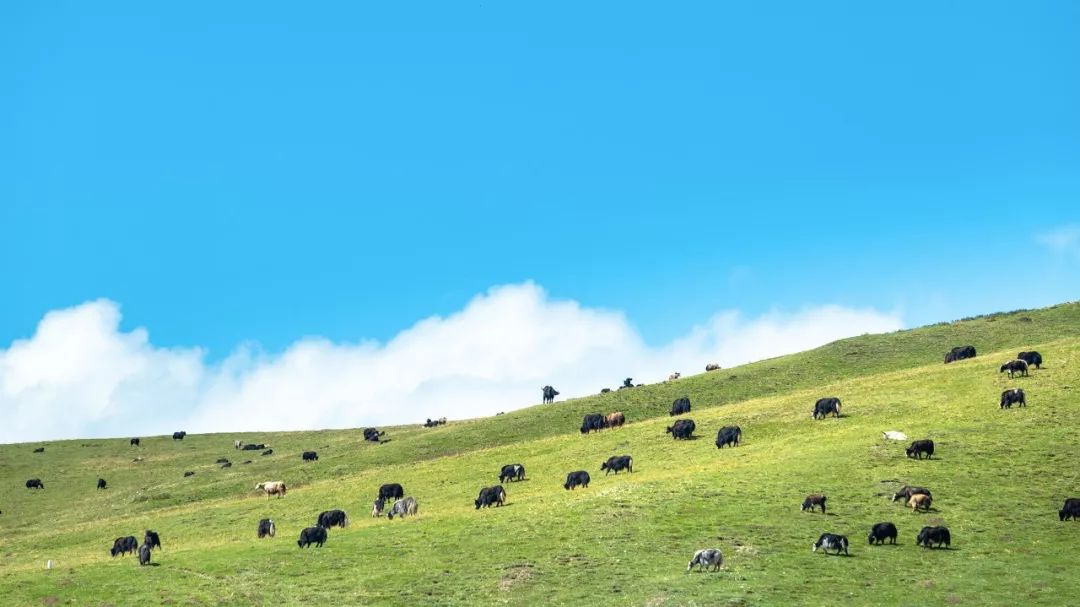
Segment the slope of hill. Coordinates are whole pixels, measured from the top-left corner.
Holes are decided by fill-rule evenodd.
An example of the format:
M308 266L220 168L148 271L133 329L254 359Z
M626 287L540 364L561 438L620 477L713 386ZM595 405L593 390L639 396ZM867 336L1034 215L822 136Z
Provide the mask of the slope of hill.
M132 448L125 439L56 442L0 447L0 595L5 605L69 602L76 604L474 604L482 602L517 604L805 604L839 600L851 604L1066 604L1080 599L1072 553L1080 538L1080 524L1060 523L1056 512L1065 497L1080 495L1080 474L1070 459L1078 450L1080 305L985 317L891 334L847 339L813 351L661 384L428 429L414 426L388 429L388 444L364 443L356 430L312 432L188 436L182 443L155 436ZM367 516L378 485L398 481L421 503L418 518L392 521ZM160 532L165 549L154 554L157 567L140 568L131 557L109 558L112 539L150 528ZM352 516L347 530L333 529L324 548L299 550L295 537L323 510L342 507ZM471 504L481 486L494 485L501 464L524 463L528 480L507 484L508 505L478 512ZM699 439L674 442L664 431L672 398L690 396ZM916 515L888 499L900 483L922 484L934 490L934 510ZM576 432L582 412L625 410L629 425L586 437ZM935 440L939 451L931 461L909 460L900 444L882 440L883 429ZM996 368L1020 349L1040 349L1048 364L1012 382ZM695 549L711 545L723 549L727 563L718 574L686 574L686 562ZM845 534L852 540L851 558L812 555L809 545L825 530ZM953 550L931 551L913 545L920 526L945 523L953 531ZM871 524L888 519L900 528L899 546L868 547L864 538ZM843 398L844 417L811 421L812 402L824 394ZM743 447L719 450L712 444L718 427L738 423L745 431ZM609 455L633 454L635 473L604 476L598 467ZM998 410L998 394L1011 385L1026 389L1030 407ZM268 500L251 490L257 481L278 479L290 483L288 497ZM962 343L976 344L979 358L941 365L943 351ZM813 491L829 495L829 514L799 512L798 504ZM589 489L563 490L566 472L587 469L594 479ZM234 437L272 444L274 456L231 449ZM280 534L273 540L255 540L255 525L263 516L275 519ZM30 477L42 477L46 490L23 489ZM320 462L303 463L299 453L318 449ZM224 471L212 463L220 456L235 462ZM98 476L108 479L109 490L94 490Z

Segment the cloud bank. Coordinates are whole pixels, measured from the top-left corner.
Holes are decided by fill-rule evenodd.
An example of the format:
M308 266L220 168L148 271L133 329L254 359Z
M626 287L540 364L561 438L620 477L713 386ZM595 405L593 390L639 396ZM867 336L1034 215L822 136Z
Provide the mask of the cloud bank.
M715 361L725 367L811 348L846 336L902 329L900 317L874 310L827 306L747 318L737 311L722 311L666 345L648 346L621 312L583 307L576 302L552 300L540 286L526 283L493 287L450 316L425 318L387 342L338 343L317 337L299 340L279 354L269 355L253 345L242 345L220 363L209 364L201 348L164 348L153 345L145 328L121 332L119 304L103 299L45 314L33 336L0 350L0 409L4 414L0 442L66 438L164 434L178 428L193 432L317 429L420 422L429 417L469 418L537 404L542 384L553 383L561 393L560 399L596 393L602 387L616 387L624 376L646 383L664 380L669 372L700 373L706 362Z

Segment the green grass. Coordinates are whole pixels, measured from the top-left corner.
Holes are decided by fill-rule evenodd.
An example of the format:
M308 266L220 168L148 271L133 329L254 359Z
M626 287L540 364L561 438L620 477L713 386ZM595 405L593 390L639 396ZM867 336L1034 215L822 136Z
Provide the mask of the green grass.
M0 604L346 605L391 604L791 605L839 602L851 605L1060 605L1080 601L1074 554L1080 538L1080 523L1059 523L1056 512L1065 497L1080 495L1078 415L1080 411L1080 305L1072 304L841 341L813 351L665 383L427 429L416 426L387 429L391 442L379 446L361 441L359 430L189 436L184 442L149 436L138 449L124 439L61 441L0 447ZM382 482L400 482L420 503L419 517L397 521L369 519L370 502ZM133 557L109 558L112 538L157 529L166 547L153 555L158 566L141 568ZM508 506L477 512L471 503L480 487L493 484L502 463L524 463L529 480L507 484ZM349 511L351 527L333 531L323 549L297 549L299 530L330 507ZM699 440L673 442L664 432L672 398L691 396ZM934 511L915 515L888 499L899 482L925 485L935 491ZM939 452L931 462L908 460L901 444L883 442L880 431L893 429L935 440ZM1009 381L996 368L1019 349L1041 350L1048 364L1028 377ZM628 426L584 437L576 431L583 412L626 411ZM953 551L927 551L913 545L916 532L927 524L947 524L953 532ZM695 548L721 547L727 563L718 574L686 574L685 565ZM850 558L812 555L809 545L825 530L846 534L853 541ZM899 546L868 547L864 538L871 524L888 520L900 528ZM810 420L812 402L824 394L843 398L844 418ZM1001 412L996 405L1001 389L1016 385L1026 389L1030 407ZM635 474L604 477L598 466L607 456L633 454ZM712 443L719 425L742 425L745 444L718 451ZM255 482L280 479L291 485L287 498L267 500L252 490ZM812 491L829 495L829 515L800 513L797 505ZM979 348L979 358L943 366L944 350L968 342ZM584 468L594 477L588 490L563 491L565 473ZM232 450L234 437L272 444L275 456ZM255 540L255 523L268 515L278 523L277 539ZM298 455L305 449L319 450L320 462L304 464ZM44 479L44 492L22 488L30 476ZM212 462L223 455L236 463L223 471ZM93 489L99 475L110 481L106 491Z

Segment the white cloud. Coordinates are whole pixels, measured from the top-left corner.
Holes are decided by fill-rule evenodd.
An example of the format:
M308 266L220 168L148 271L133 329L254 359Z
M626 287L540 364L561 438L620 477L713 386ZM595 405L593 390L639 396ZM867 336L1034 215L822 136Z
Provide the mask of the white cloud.
M1036 240L1053 251L1063 255L1070 256L1077 260L1080 260L1080 225L1071 224L1059 227L1036 235Z
M337 343L323 339L300 339L279 355L267 355L252 345L243 345L221 363L208 364L201 348L155 348L144 328L122 333L118 304L104 299L45 314L34 335L0 351L0 408L6 419L0 430L0 443L55 438L160 434L183 428L191 432L255 430L291 430L417 422L429 417L471 418L536 404L542 384L553 383L563 398L591 394L630 375L638 382L662 381L670 371L699 372L709 360L728 366L811 348L847 336L896 330L903 326L898 315L832 306L746 318L734 310L720 313L669 344L650 348L619 311L584 308L572 301L554 301L537 285L527 283L491 288L454 315L424 319L387 342Z

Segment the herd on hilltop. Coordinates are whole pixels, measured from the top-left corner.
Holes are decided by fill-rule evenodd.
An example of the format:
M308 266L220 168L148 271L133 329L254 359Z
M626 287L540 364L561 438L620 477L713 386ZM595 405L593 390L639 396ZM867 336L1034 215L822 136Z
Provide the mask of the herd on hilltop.
M400 483L385 483L380 486L372 505L371 516L377 518L385 514L388 519L416 517L420 506L414 496L408 496ZM297 544L301 549L311 545L320 547L327 541L330 528L347 528L350 519L344 510L333 509L319 512L314 525L301 530ZM519 463L503 465L498 476L500 484L482 488L474 501L475 509L503 506L507 499L505 484L525 480L525 466ZM116 537L110 549L111 557L137 553L140 565L150 564L152 550L162 548L159 533L146 529L141 546L134 535ZM901 500L914 514L931 510L935 498L926 487L904 485L893 496L892 501ZM584 416L580 430L583 435L621 427L628 422L623 412L589 413ZM1041 369L1043 358L1039 352L1025 351L1001 365L999 372L1014 376L1028 377L1030 368ZM718 571L724 561L720 548L704 548L694 552L686 570ZM916 544L925 547L951 547L952 535L946 526L923 526L916 536ZM812 551L849 555L849 541L846 535L826 531L812 545ZM868 545L895 544L899 534L896 524L887 521L873 524L868 535ZM840 397L823 397L814 402L812 419L844 418ZM715 445L718 449L741 446L743 430L736 424L718 428ZM633 456L626 454L612 456L601 463L600 468L605 474L633 473ZM698 426L691 418L679 418L665 431L676 440L691 440ZM932 458L935 452L934 441L920 438L905 449L907 457L915 459ZM1010 388L1002 392L999 404L1001 410L1027 406L1024 389ZM588 489L591 480L588 470L576 470L567 473L564 490ZM284 481L263 481L254 488L269 497L284 498L289 491ZM799 509L804 512L825 512L828 499L823 493L805 496ZM1080 520L1080 498L1067 498L1059 513L1059 521ZM976 357L976 349L971 345L952 348L944 357L945 364ZM237 441L232 446L239 451L260 451L263 457L275 454L268 444ZM259 539L276 537L277 525L271 518L262 518L257 525L256 535ZM674 401L668 414L672 417L689 414L692 406L687 396ZM363 440L376 443L386 442L385 433L375 428L364 428ZM542 387L543 403L553 403L559 392L549 385ZM25 481L26 489L45 490L45 485L40 477ZM885 440L908 440L902 432L888 431L883 433ZM303 462L318 462L318 452L308 450L301 453ZM422 426L430 428L446 424L446 418L426 421ZM215 462L224 469L233 466L227 458L220 458ZM183 441L187 432L173 432L172 441ZM627 377L620 390L638 387ZM97 490L107 490L107 480L98 478ZM129 446L142 447L141 438L129 439ZM706 372L721 369L717 363L706 365ZM679 380L681 373L669 374L668 381ZM32 453L43 454L46 447L37 447ZM195 471L184 471L183 477L193 476ZM611 392L606 387L601 393Z

